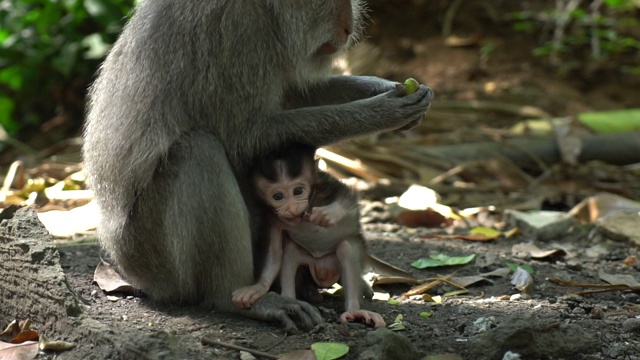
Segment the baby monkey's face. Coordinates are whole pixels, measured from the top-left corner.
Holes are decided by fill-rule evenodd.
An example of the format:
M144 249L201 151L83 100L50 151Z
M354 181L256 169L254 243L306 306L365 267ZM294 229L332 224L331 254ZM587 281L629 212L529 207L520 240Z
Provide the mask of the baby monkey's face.
M309 203L309 199L311 192L311 176L303 172L299 177L291 178L281 173L277 181L273 182L261 177L256 177L256 185L258 189L258 193L262 199L268 206L272 208L279 219L289 225L294 225L299 223L308 217Z

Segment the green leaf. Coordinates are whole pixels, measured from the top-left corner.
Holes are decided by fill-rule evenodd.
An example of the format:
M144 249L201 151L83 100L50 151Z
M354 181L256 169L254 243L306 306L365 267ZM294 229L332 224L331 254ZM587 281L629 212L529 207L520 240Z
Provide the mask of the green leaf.
M598 133L612 133L631 132L640 130L640 109L624 109L626 110L603 111L599 112L583 113L578 114L578 120L590 129Z
M436 255L431 255L429 259L421 258L411 264L414 268L423 269L429 267L447 266L456 265L460 265L467 264L475 258L475 253L468 256L456 257L451 257L445 254L438 254Z
M466 294L470 292L468 290L464 290L460 289L461 290L456 290L448 292L442 295L445 297L451 297L463 294Z
M401 302L397 300L392 298L389 298L388 300L388 304L393 305L399 305L400 303Z
M534 268L529 265L523 264L507 263L507 266L514 272L516 271L518 267L519 267L526 271L530 274L534 274Z
M431 312L421 312L419 315L422 317L426 318L431 317L433 313Z
M469 230L469 234L478 235L483 235L489 238L497 239L501 234L502 233L498 230L491 228L482 226L478 226Z
M323 342L319 342L311 345L312 350L315 354L318 360L329 360L338 359L346 355L349 351L349 346L345 344L341 343Z

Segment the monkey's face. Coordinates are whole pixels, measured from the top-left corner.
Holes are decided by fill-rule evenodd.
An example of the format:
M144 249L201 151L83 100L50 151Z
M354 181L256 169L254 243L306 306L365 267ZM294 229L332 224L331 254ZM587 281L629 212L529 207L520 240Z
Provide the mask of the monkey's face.
M309 179L305 176L295 178L281 177L275 183L259 176L256 180L259 195L266 204L273 209L277 217L286 224L293 225L297 224L303 221L309 207L309 197L311 193L311 185Z

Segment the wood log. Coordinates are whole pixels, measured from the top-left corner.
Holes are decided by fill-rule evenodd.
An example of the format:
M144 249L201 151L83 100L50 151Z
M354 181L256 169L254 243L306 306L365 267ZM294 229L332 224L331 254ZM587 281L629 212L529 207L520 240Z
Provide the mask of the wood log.
M555 138L521 138L508 140L501 142L486 142L427 147L415 149L423 155L447 159L457 164L469 161L498 156L504 156L521 166L536 166L536 162L540 160L547 164L557 163L562 159ZM603 134L581 137L582 147L578 160L582 162L597 160L616 165L626 165L640 162L640 132L630 132L632 133L609 134Z

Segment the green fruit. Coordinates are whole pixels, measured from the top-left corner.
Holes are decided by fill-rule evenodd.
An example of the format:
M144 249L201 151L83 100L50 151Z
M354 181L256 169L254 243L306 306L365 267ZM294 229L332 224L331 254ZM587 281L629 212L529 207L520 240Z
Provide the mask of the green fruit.
M405 86L407 95L415 93L418 89L419 87L419 83L413 78L409 78L405 80L404 85Z

